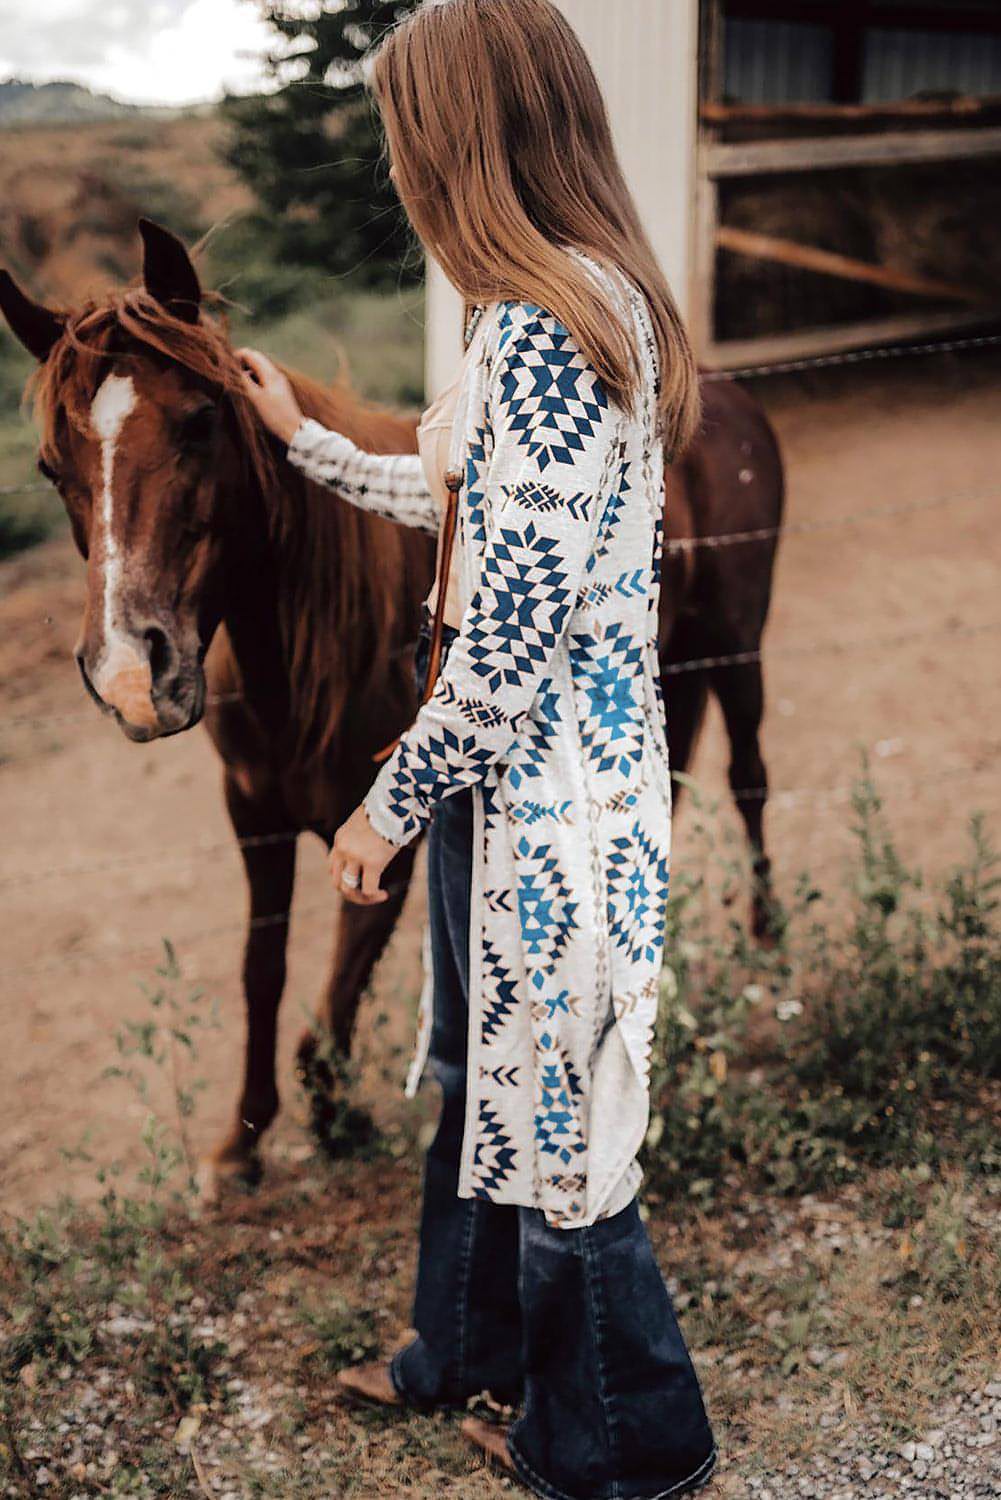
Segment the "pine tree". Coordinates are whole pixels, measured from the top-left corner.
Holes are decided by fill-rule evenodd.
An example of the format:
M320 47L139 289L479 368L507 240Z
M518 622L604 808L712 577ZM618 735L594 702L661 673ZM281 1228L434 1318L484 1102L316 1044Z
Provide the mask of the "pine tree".
M254 193L260 207L251 226L280 264L347 276L365 286L418 280L424 272L388 174L377 116L362 82L362 60L374 41L416 5L417 0L324 0L321 6L265 3L264 16L281 41L266 61L276 91L246 98L227 97L222 108L232 128L225 156Z

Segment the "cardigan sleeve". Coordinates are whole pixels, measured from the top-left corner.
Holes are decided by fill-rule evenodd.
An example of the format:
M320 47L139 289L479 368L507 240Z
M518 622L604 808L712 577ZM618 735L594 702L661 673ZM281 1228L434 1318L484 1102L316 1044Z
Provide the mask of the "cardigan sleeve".
M313 419L305 419L291 438L287 454L289 461L316 483L334 490L353 505L398 523L437 535L440 523L440 511L427 483L420 457L416 454L378 455L362 450L344 435L326 428Z
M489 519L480 577L433 693L373 783L364 804L373 828L398 847L410 842L428 822L438 803L480 780L513 746L570 618L592 554L605 475L618 435L621 413L566 328L551 315L526 304L506 304L488 377L485 418L493 443L485 480L484 513Z

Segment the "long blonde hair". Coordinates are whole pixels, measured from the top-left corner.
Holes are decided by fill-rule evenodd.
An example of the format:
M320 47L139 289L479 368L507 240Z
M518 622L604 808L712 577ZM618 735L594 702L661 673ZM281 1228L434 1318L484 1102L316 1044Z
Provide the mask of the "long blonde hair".
M661 431L671 454L681 453L693 436L701 414L694 357L668 284L644 229L615 152L607 111L594 71L574 30L551 0L428 0L385 35L371 59L368 78L383 120L395 183L414 229L469 304L511 299L532 302L559 318L571 332L615 400L628 407L638 392L642 372L638 353L620 318L565 247L576 247L600 263L620 269L646 297L659 350Z

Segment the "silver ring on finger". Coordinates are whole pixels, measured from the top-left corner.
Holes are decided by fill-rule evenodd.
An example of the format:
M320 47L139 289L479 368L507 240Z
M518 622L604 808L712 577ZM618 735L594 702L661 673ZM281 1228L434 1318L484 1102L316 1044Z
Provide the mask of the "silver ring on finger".
M357 890L360 886L360 877L358 872L346 869L343 873L341 879L341 883L344 888L348 890Z

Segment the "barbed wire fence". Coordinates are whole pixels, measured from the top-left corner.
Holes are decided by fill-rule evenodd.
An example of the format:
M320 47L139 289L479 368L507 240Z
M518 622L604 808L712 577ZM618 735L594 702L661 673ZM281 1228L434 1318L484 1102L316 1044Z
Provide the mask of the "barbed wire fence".
M718 550L866 526L943 510L1001 501L1000 489L951 493L899 504L863 506L827 519L783 523L769 528L666 540L666 555ZM1001 630L1001 618L978 622L946 621L853 639L774 645L764 649L670 662L663 668L666 676L739 667L775 657L834 655L898 648L919 641L953 642ZM220 858L232 853L294 842L301 836L295 831L195 844L171 861L160 855L120 855L75 865L50 865L34 871L0 872L0 892L54 882ZM711 383L793 374L878 363L895 359L1001 348L1001 334L850 351L707 373L702 378ZM857 791L855 782L823 787L754 787L729 790L735 800L768 799L770 810L808 808L817 813L840 813ZM66 953L0 970L0 982L74 968L124 963L159 950L162 939L147 939L138 944ZM189 945L265 927L323 919L329 926L333 912L329 901L301 908L230 921L187 934L182 941ZM993 754L979 764L940 769L933 775L884 779L880 789L911 796L948 782L976 779L997 771L997 757ZM92 705L52 714L15 714L0 718L0 736L23 730L39 730L98 718ZM0 485L0 496L18 496L51 491L47 482ZM240 700L241 694L210 695L213 707ZM10 763L31 757L0 757L0 770Z

